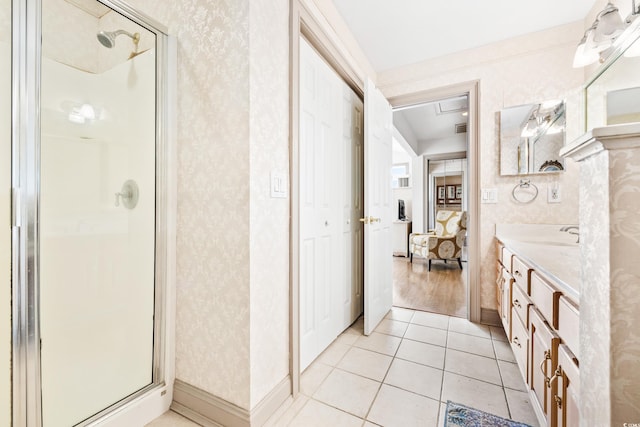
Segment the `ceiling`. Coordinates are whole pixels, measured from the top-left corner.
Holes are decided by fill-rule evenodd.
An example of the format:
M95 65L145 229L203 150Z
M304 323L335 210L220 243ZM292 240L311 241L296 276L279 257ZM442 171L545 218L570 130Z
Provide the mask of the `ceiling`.
M481 0L432 1L424 0L332 0L374 69L379 72L415 63L440 56L476 47L584 19L597 0Z
M394 125L406 139L410 141L423 142L434 139L443 139L454 135L456 125L467 123L467 118L466 114L468 107L467 97L463 96L398 110L394 111L393 117Z

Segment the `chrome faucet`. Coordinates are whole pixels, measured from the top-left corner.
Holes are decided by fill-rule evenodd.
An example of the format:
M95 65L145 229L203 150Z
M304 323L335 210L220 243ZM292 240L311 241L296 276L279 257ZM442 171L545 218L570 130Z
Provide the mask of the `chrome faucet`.
M579 227L577 226L562 226L560 230L561 232L565 232L578 236L576 243L579 243L580 236L579 231Z

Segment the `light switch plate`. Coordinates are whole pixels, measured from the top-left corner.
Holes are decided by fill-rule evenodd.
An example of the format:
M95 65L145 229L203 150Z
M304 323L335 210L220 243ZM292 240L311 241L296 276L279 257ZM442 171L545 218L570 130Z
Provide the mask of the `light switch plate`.
M548 203L560 203L561 201L561 196L560 189L557 187L548 187Z
M274 170L270 175L270 181L271 191L270 193L272 198L287 198L287 177L285 173Z
M497 189L495 188L483 188L481 191L481 203L486 204L493 204L497 203Z

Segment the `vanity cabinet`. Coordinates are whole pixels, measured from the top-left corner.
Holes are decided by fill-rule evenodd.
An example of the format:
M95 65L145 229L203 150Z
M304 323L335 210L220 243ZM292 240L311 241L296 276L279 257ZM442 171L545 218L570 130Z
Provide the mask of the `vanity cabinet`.
M578 425L579 369L577 355L579 351L579 309L577 304L562 291L562 287L549 278L541 269L534 268L516 252L500 242L498 246L498 252L496 297L498 304L498 311L522 376L527 385L531 401L541 426L553 427Z
M557 392L556 383L551 383L551 379L557 364L557 360L558 346L560 342L560 338L555 332L547 323L537 309L532 309L530 317L530 345L529 354L531 359L529 377L529 387L533 394L532 403L535 407L536 413L544 415L547 426L556 425L555 396Z
M555 414L557 421L556 426L561 427L579 427L579 404L580 378L578 365L578 361L570 350L566 345L560 345L558 352L558 365L552 378L551 382L555 385L557 390L554 396Z
M512 336L511 331L511 318L512 296L512 291L514 280L511 274L511 254L502 244L498 244L497 257L498 261L497 265L496 296L498 311L499 316L503 325L508 340L511 341Z

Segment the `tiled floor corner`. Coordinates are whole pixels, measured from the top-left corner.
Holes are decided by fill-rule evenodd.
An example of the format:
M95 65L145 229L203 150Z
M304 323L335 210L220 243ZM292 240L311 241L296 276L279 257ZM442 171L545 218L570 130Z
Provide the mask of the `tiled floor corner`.
M464 319L394 307L373 333L369 337L362 335L363 323L361 318L332 343L301 376L301 393L296 400L289 399L267 423L268 427L302 426L306 427L443 426L447 399L506 418L537 426L537 422L521 375L503 329L470 323ZM152 423L152 427L176 426L189 427L195 425L176 414L169 413Z

